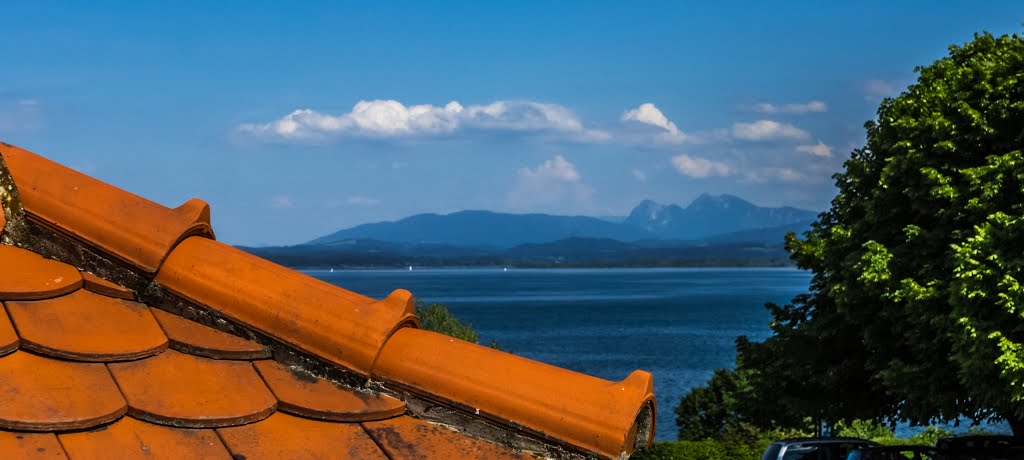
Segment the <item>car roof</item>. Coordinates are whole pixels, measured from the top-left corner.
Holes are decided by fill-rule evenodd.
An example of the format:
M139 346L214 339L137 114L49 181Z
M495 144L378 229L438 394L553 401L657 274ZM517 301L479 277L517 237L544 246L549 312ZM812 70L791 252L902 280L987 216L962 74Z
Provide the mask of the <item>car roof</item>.
M834 443L855 442L875 445L879 445L876 442L865 439L853 437L833 437L827 438L805 437L798 438L789 438L776 441L776 443L788 444L805 443Z
M1011 435L972 435L962 435L946 436L938 439L964 440L998 440L1011 439L1015 438Z

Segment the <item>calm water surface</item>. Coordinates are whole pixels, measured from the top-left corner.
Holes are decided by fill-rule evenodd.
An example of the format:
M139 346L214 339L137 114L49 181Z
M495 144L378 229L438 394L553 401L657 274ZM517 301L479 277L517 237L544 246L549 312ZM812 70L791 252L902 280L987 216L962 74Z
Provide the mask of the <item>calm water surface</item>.
M734 366L734 339L742 334L758 341L768 336L770 316L763 306L765 302L785 302L808 288L810 273L790 268L711 268L705 269L473 269L450 269L307 271L313 276L371 297L382 298L398 287L410 290L420 301L445 303L461 319L472 323L483 344L495 339L505 350L537 360L611 380L622 380L634 369L646 369L654 374L659 411L657 439L675 439L676 433L673 410L688 389L706 382L716 368Z

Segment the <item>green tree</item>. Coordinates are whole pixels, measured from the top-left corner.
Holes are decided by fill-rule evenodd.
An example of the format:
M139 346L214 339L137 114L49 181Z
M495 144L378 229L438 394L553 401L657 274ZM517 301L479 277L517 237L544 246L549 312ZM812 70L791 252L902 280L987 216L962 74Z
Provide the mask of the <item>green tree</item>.
M677 416L676 423L679 428L679 439L689 441L709 439L721 439L729 437L747 437L755 431L744 419L749 401L746 397L750 389L745 373L733 370L717 369L705 386L696 388L683 397L675 412Z
M423 329L439 333L474 343L479 343L478 335L472 327L472 324L463 322L453 315L445 305L437 303L432 303L428 305L421 303L417 303L415 310ZM501 350L501 347L493 339L489 347Z
M417 303L416 308L416 313L423 329L435 332L457 338L474 343L478 343L478 337L476 332L472 329L472 325L468 323L464 323L450 313L446 305L436 303L432 303L428 305Z
M762 343L739 346L739 367L751 373L751 385L761 397L775 396L784 406L766 413L767 418L791 424L803 414L832 423L851 419L904 420L916 424L950 421L964 414L974 420L1006 419L1017 435L1024 435L1024 288L1024 171L1024 40L1017 34L997 37L984 32L965 45L949 47L949 55L915 71L919 78L900 95L880 103L877 120L866 123L867 145L853 152L836 178L837 196L804 237L787 236L787 247L797 265L814 273L809 293L784 306L771 305L774 335Z

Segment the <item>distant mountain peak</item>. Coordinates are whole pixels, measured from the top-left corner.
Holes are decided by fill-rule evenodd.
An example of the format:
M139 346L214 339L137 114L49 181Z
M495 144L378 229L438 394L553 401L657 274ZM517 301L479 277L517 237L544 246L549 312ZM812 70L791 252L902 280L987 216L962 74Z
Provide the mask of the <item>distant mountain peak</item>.
M814 217L817 213L788 207L776 208L760 207L734 195L728 194L715 195L703 192L685 208L673 204L663 205L651 200L645 200L633 209L625 223L654 234L661 238L693 239L715 234L781 226L803 221Z
M639 203L631 212L627 219L635 219L639 218L649 220L656 220L658 216L666 206L649 199L646 199Z
M714 208L724 209L733 208L743 208L756 207L753 204L735 195L727 194L714 195L706 193L703 193L691 202L691 204L686 208L696 210Z

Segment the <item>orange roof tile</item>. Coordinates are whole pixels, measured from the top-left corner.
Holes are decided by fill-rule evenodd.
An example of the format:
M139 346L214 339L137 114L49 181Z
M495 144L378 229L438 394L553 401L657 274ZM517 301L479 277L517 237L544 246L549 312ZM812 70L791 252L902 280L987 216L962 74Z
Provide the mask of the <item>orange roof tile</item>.
M7 310L22 339L22 348L44 355L81 361L102 362L135 359L155 355L167 347L167 338L145 304L102 296L82 289L61 297L35 301L6 301Z
M396 328L414 323L412 298L404 291L399 291L383 301L377 301L272 263L227 245L205 238L193 237L184 241L175 248L156 277L157 283L171 291L197 303L207 306L286 343L294 345L363 374L368 374L372 363L384 342Z
M236 458L259 459L335 459L339 458L362 459L388 459L359 425L323 422L295 417L279 412L260 422L229 428L221 428L217 430L227 447Z
M212 240L207 205L196 200L171 210L14 147L0 143L0 200L3 232L0 249L0 394L18 394L12 401L0 400L0 458L18 458L34 447L49 455L175 458L245 456L334 458L345 452L360 458L529 458L528 451L540 456L621 458L652 442L655 405L650 375L639 370L620 382L606 381L418 329L412 294L399 288L384 300L375 300L279 266Z
M130 415L155 423L195 428L228 426L260 420L274 412L277 401L248 361L215 360L168 350L160 355L146 360L109 364L109 369L128 402Z
M151 424L128 417L108 425L85 431L60 434L58 440L71 459L89 459L116 458L121 460L184 459L227 459L230 455L224 445L212 429L189 429L175 428Z
M0 406L0 428L15 430L40 431L68 430L90 427L117 419L127 411L126 402L103 364L80 363L56 360L37 356L22 350L0 358L0 381L3 385L3 394L18 396L14 398L6 398Z
M8 354L16 350L20 344L20 340L10 320L5 309L0 308L0 356Z
M0 260L5 261L0 266L0 300L32 300L50 298L65 294L76 290L82 286L82 278L77 269L65 264L45 259L32 252L11 246L0 245Z
M10 431L0 431L0 451L6 460L40 460L44 459L57 460L64 460L68 458L54 433L34 433Z
M466 459L495 460L530 459L534 457L524 453L517 452L475 439L467 437L451 429L408 417L400 417L377 422L364 422L363 426L369 434L384 450L392 460L442 459Z
M160 323L169 338L171 348L186 353L217 359L231 359L244 360L270 358L270 352L265 346L203 325L162 310L151 311Z
M0 143L0 153L4 158L17 186L22 205L29 216L72 236L86 244L94 246L148 273L153 273L177 242L191 235L213 236L209 206L200 200L192 199L177 208L171 209L132 194L63 166L20 148Z
M389 340L374 367L375 377L432 394L492 417L522 425L544 435L567 441L581 448L613 457L632 450L635 439L628 438L631 431L636 437L637 424L653 424L653 382L649 373L638 370L621 382L611 382L520 357L432 332L408 328L399 331ZM640 444L645 445L652 441L654 430L652 425L638 427L642 430Z
M82 272L83 283L83 287L88 290L98 294L128 300L135 300L136 297L134 292L128 289L99 277L99 276L86 272Z
M324 379L316 377L300 369L290 368L274 361L265 361L253 362L256 368L279 401L279 410L308 418L352 422L378 420L402 415L406 409L405 403L389 396L356 392L340 387Z

